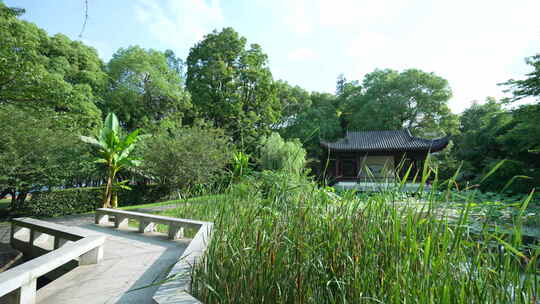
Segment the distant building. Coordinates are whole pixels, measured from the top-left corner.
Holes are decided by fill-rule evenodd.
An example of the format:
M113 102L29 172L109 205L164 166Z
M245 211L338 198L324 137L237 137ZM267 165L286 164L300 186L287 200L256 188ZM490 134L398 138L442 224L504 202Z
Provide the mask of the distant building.
M415 137L407 130L395 130L393 131L381 131L347 132L345 138L332 142L321 141L323 152L321 158L321 171L330 183L345 181L379 181L393 179L398 175L402 178L410 166L412 169L409 175L409 179L413 178L418 171L421 175L421 169L428 154L442 150L449 144L449 136L436 139L426 139Z

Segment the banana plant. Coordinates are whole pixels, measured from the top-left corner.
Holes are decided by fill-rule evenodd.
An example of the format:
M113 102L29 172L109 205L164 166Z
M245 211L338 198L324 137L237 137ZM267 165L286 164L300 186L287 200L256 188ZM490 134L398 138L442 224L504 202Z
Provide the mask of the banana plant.
M102 202L103 208L118 208L118 198L117 191L119 188L130 189L124 184L127 182L116 182L116 174L123 168L138 166L141 162L130 155L136 145L139 135L139 130L136 130L126 136L122 136L118 119L114 113L109 113L106 118L103 126L100 132L99 137L95 138L93 137L81 136L81 140L97 148L99 157L94 162L105 164L107 171L107 182L104 190Z
M238 180L243 177L248 175L251 174L251 169L249 166L249 155L240 151L239 152L235 152L233 156L232 167L231 176L232 174L231 183Z

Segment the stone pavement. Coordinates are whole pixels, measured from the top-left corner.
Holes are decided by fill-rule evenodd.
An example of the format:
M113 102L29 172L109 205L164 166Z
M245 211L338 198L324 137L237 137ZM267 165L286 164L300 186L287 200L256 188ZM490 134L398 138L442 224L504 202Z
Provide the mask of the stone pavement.
M174 265L189 243L190 239L185 239L173 241L167 239L167 235L159 233L151 233L139 234L135 228L121 229L115 229L111 223L110 227L93 225L93 214L87 214L46 220L68 226L76 226L93 234L108 236L104 248L104 258L98 265L79 266L38 290L37 303L72 304L85 303L153 303L152 297L158 286L149 286L165 277L170 267ZM0 231L0 242L5 242L7 229L7 242L9 242L9 226L5 227L1 226Z

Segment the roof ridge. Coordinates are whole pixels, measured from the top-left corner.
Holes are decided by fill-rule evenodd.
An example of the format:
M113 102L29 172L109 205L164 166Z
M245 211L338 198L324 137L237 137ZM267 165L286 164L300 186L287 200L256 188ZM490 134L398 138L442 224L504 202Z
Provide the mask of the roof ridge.
M346 136L333 142L321 141L322 145L330 149L357 151L370 151L387 150L400 151L398 150L409 151L430 150L433 152L443 149L448 143L449 137L445 137L437 139L429 139L413 136L408 128L394 130L380 130L356 131L346 130Z

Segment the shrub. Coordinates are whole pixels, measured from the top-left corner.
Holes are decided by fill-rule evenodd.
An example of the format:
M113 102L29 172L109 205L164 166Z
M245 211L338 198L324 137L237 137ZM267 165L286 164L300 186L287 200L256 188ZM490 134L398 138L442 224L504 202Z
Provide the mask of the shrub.
M25 209L25 213L29 215L43 217L51 217L82 213L89 212L101 207L100 203L102 199L103 189L99 187L88 187L84 188L77 188L33 193L31 199ZM168 198L169 193L162 188L156 185L137 185L131 186L132 190L119 190L119 206L125 206L150 203L161 201Z
M224 135L221 129L192 127L178 129L172 134L163 133L145 141L142 158L143 162L141 168L146 175L154 179L159 185L172 191L188 188L192 188L200 184L207 184L216 180L225 172L225 168L230 161L232 156L230 152L230 139Z
M170 192L164 187L158 185L152 184L147 185L143 184L139 185L130 186L131 190L127 190L123 189L119 192L119 206L127 206L152 203L166 200L170 198Z
M77 188L54 191L42 192L33 193L26 210L26 213L33 216L48 217L52 217L73 214L88 212L94 210L98 207L101 200L102 193L102 189L98 187L87 188Z

